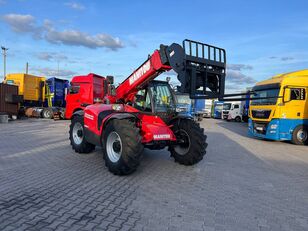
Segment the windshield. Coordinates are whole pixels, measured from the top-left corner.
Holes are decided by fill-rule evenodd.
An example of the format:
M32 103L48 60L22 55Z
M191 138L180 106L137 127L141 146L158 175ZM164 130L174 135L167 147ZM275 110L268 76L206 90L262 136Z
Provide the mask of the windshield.
M254 98L257 98L278 97L280 88L280 86L276 84L273 84L269 85L256 86L251 90L255 93L252 96L251 105L275 105L277 101L277 98L259 99L255 99L254 101Z
M223 110L230 110L231 106L231 103L224 103L223 106Z
M191 98L190 100L189 95L176 95L178 104L191 104Z
M170 89L168 85L164 84L156 84L153 86L151 86L151 90L153 97L154 108L156 112L166 112L172 108L173 110L175 107Z
M221 105L216 105L215 108L215 110L220 111L223 109L223 105L219 104Z

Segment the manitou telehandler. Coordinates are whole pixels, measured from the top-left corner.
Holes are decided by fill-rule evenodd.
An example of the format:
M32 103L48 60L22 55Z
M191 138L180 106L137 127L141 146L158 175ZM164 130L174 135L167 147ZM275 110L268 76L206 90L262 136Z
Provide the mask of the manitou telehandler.
M181 164L192 165L200 161L206 153L206 136L203 129L191 118L176 110L176 99L168 82L152 80L162 73L172 69L178 74L177 78L181 84L177 90L182 93L188 93L192 99L201 98L221 98L224 93L226 58L225 50L217 47L185 39L182 46L175 43L169 46L161 45L159 50L155 50L141 66L135 71L116 88L112 87L113 77L106 78L110 84L106 90L103 102L87 106L84 110L75 112L72 117L70 128L70 141L73 149L78 153L88 153L94 150L96 146L102 146L106 166L110 172L119 175L131 174L138 167L142 154L143 148L160 149L168 147L172 157Z

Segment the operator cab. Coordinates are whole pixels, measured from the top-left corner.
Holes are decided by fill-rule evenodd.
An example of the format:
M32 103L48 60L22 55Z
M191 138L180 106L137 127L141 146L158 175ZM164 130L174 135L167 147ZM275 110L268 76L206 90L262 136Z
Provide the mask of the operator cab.
M174 94L168 82L162 81L153 80L143 89L138 91L136 95L134 100L133 107L145 113L153 114L161 117L165 121L169 121L176 113L176 99Z

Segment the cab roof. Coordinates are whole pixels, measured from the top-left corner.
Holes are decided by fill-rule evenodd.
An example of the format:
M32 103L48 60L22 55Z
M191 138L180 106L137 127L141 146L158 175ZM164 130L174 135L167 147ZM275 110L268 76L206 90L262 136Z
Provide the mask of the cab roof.
M286 80L291 80L291 82L293 78L308 78L308 69L303 69L305 70L300 70L292 72L284 73L276 75L272 77L271 78L257 83L256 86L263 85L279 83L281 84L282 82Z

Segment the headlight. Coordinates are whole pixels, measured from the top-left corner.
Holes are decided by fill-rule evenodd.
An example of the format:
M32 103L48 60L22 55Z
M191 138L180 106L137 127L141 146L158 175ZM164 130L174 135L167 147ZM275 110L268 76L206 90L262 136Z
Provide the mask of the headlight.
M272 129L275 129L279 126L277 124L273 124L269 127Z
M112 106L112 110L118 111L122 111L123 110L123 106L120 104L113 104Z

